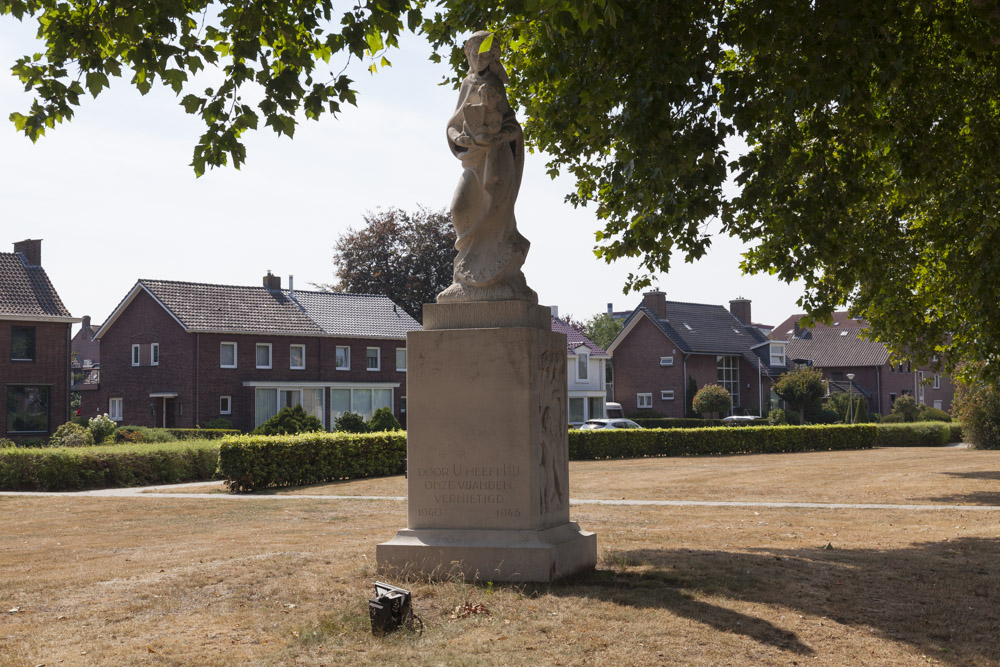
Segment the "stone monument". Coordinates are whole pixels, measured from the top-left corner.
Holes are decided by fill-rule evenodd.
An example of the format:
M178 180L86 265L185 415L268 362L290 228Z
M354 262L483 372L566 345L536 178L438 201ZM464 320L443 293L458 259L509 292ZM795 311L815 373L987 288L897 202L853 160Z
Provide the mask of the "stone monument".
M447 130L448 144L464 168L451 205L457 251L453 284L437 296L437 303L424 305L424 330L408 333L408 522L393 539L376 547L378 567L394 572L495 581L546 582L587 571L596 565L596 537L569 520L566 336L552 332L548 308L540 307L521 270L530 243L517 232L514 207L523 172L524 136L505 95L506 74L499 60L499 46L478 52L487 32L476 33L467 41L464 49L470 66Z

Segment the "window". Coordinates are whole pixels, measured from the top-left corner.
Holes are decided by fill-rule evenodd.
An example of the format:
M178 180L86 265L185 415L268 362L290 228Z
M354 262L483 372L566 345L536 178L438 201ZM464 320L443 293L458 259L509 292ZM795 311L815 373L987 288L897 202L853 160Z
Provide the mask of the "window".
M674 356L665 356L660 358L660 366L672 366L674 363Z
M140 365L140 344L133 344L131 347L131 366L136 367Z
M366 351L366 369L370 371L376 371L380 370L380 348L376 347L368 347Z
M891 373L895 373L895 366L894 364L890 364L889 367L889 372Z
M576 361L577 375L577 382L585 382L589 381L589 355L585 353L577 355Z
M151 343L150 348L150 365L155 366L159 364L159 343Z
M372 397L372 389L352 389L352 411L362 416L367 421L373 416Z
M118 422L123 421L123 399L120 397L109 398L108 415L111 420Z
M305 345L301 344L292 344L290 347L290 369L305 369Z
M231 414L232 408L232 397L228 395L224 396L220 396L219 414Z
M571 397L568 401L569 408L568 419L570 423L583 423L585 420L585 416L584 412L585 408L585 400L581 397Z
M272 345L269 343L258 343L256 346L256 368L261 369L270 369L272 366L271 360L272 356Z
M652 409L652 393L638 393L637 396L637 409Z
M296 388L294 389L279 389L278 394L278 409L291 408L301 404L301 389Z
M405 414L406 412L407 398L406 396L402 396L400 400L401 402L400 412L401 414Z
M220 345L220 368L237 368L237 344L234 342L222 342Z
M353 412L362 416L365 420L369 420L376 409L383 408L393 409L393 390L378 388L360 388L356 389L340 388L331 388L330 393L331 415L331 429L335 426L336 419L346 412ZM405 397L403 397L401 412L405 412Z
M941 387L941 377L938 373L933 376L933 383L932 388L935 389L940 389Z
M604 398L600 397L587 397L587 403L588 409L587 418L590 419L605 418L604 409Z
M255 395L255 427L259 427L278 412L277 402L277 389L271 388L256 388Z
M890 408L893 406L896 400L897 396L897 394L893 393L889 393L889 398Z
M349 370L350 366L350 348L346 346L336 346L336 370Z
M407 368L407 357L406 348L396 348L396 370L400 372L405 372Z
M943 401L941 400L934 400L933 403L933 407L936 409L941 410L943 407Z
M325 390L322 388L303 388L302 393L302 407L306 413L317 418L324 427L326 427L324 416L324 398Z
M345 413L351 411L351 389L340 389L334 388L330 390L331 420L331 429L335 426L335 420Z
M47 433L49 429L49 404L50 386L26 386L8 385L6 392L6 415L7 431L11 433Z
M665 401L670 400L674 400L674 390L661 390L661 400Z
M783 344L773 343L769 343L770 363L771 366L786 366L785 346Z
M27 326L11 326L11 338L10 359L13 361L34 361L36 348L35 343L35 327Z
M717 356L717 382L730 392L734 408L739 406L739 376L738 359L734 356Z

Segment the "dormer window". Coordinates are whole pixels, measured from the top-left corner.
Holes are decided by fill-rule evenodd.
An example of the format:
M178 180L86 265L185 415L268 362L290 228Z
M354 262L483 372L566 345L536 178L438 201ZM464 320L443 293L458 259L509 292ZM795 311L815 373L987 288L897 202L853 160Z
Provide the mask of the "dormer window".
M786 366L785 344L781 343L775 343L773 342L769 344L770 364L772 366Z

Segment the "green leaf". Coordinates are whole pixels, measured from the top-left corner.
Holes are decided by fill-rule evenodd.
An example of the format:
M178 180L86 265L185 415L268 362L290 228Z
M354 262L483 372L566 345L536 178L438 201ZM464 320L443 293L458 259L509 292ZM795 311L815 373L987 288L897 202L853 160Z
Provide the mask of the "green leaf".
M17 112L12 112L9 116L9 120L13 122L16 130L20 132L24 130L27 121L27 117Z
M494 34L490 33L481 43L478 52L481 54L489 51L492 46L494 38Z

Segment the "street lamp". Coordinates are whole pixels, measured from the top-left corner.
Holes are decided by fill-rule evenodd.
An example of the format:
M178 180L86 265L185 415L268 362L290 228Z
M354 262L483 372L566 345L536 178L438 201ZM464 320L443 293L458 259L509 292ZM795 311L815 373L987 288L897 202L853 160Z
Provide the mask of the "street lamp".
M853 380L856 375L852 373L848 373L847 377L849 381L849 397L848 414L849 422L853 425L855 416L853 409L853 396L852 392Z

